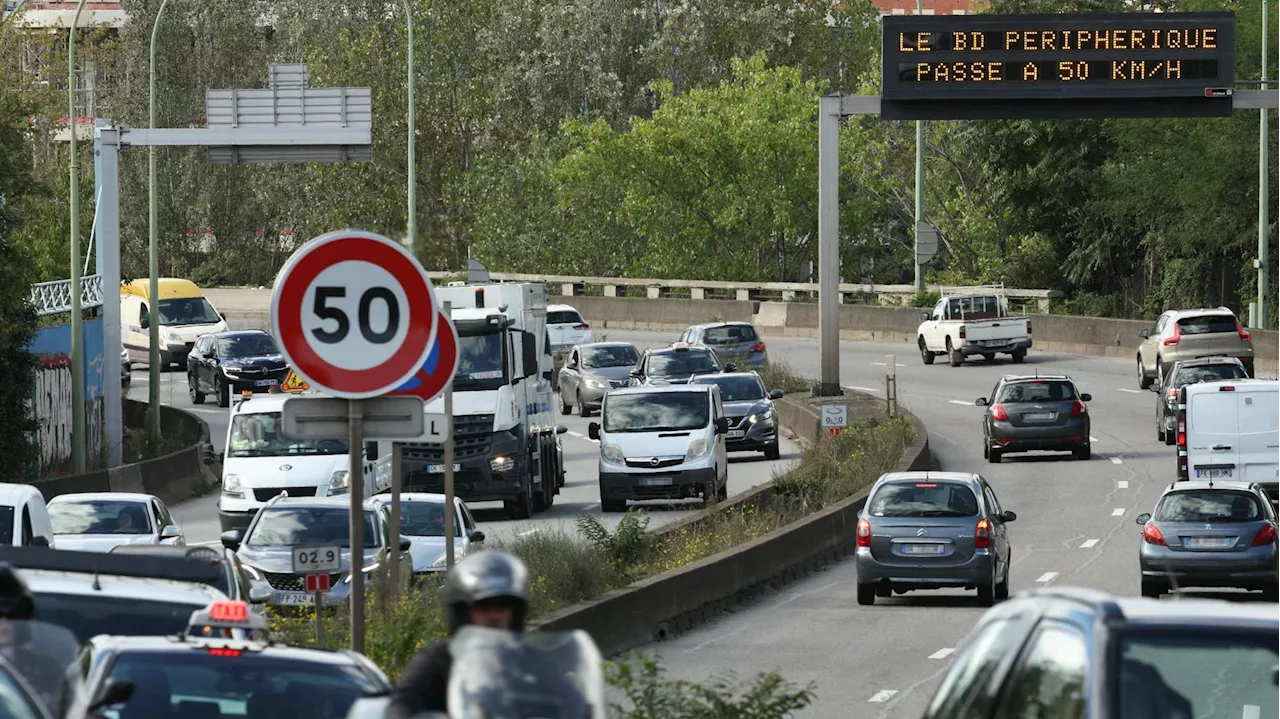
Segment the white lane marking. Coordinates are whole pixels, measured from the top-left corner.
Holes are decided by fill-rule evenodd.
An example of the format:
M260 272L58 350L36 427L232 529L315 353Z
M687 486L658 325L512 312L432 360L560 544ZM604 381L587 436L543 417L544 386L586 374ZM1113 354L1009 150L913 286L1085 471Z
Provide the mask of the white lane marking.
M1128 393L1143 394L1144 392L1137 390L1130 389L1126 388L1117 388L1119 391Z
M886 366L886 362L872 362L871 364L878 366ZM906 365L900 363L896 363L895 366L898 367L905 367Z
M1243 705L1242 710L1242 719L1259 719L1260 715L1261 707L1257 705Z
M949 400L950 403L959 405L970 406L974 406L972 401Z
M584 506L583 511L589 511L599 506L598 502Z
M1036 580L1039 583L1044 583L1052 581L1060 573L1054 572L1047 572L1042 575Z
M221 544L221 540L214 540L210 541L189 543L188 542L188 546L217 546Z
M1095 438L1096 437L1090 436L1089 438L1091 443L1092 442L1095 443L1099 441Z
M1122 459L1114 456L1109 458L1111 462L1112 463L1116 465L1121 465L1122 463Z
M871 697L868 701L870 703L881 703L886 702L899 692L896 690L881 690Z
M1115 508L1112 512L1111 516L1115 517L1122 516L1126 513L1124 508Z
M944 648L935 652L929 656L929 659L942 659L948 656L954 652L956 648Z
M1126 489L1130 486L1128 480L1118 480L1117 484L1119 489Z
M852 386L846 386L845 389L868 392L874 392L881 391L877 388L864 387Z
M517 533L517 537L523 538L541 532L541 528L534 528L521 532Z
M1089 539L1083 543L1080 547L1082 549L1088 549L1092 548L1098 544L1100 540L1098 539Z

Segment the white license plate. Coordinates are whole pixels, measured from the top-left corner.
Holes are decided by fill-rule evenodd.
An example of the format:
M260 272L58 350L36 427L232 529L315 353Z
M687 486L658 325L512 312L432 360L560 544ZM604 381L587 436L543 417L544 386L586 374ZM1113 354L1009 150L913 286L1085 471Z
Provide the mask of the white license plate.
M727 434L727 439L737 439L744 438L746 434L746 430L730 430Z
M300 606L309 605L314 603L314 599L313 595L304 593L277 592L274 597L276 605L291 606Z
M998 346L1006 344L1006 340L995 339L997 340L987 340L983 341L983 346Z
M944 550L944 546L940 544L909 544L904 546L904 554L919 555L931 555L942 554Z
M1194 537L1184 539L1184 546L1188 548L1207 549L1219 549L1232 547L1233 539L1226 537Z
M445 465L441 464L437 464L435 465L428 465L427 471L431 474L445 474ZM455 472L461 471L461 464L454 464L453 468Z
M1027 413L1023 415L1024 421L1053 421L1056 417L1056 413Z
M262 380L255 380L255 386L261 387L270 386L280 383L275 379L264 379Z
M1217 468L1213 469L1195 469L1195 476L1198 478L1231 478L1233 475L1233 470L1228 468Z
M673 484L673 479L670 477L659 477L657 478L645 478L639 480L639 485L644 487L669 486Z

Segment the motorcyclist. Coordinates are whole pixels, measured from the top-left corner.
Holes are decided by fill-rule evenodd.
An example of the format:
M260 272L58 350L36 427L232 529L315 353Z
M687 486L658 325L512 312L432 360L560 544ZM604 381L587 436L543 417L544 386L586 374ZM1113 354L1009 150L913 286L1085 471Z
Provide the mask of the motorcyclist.
M447 574L444 588L448 627L450 637L465 625L475 625L523 633L527 611L528 572L523 562L511 554L495 551L481 551L464 557ZM419 651L411 660L392 695L387 715L391 719L407 719L423 712L448 712L447 695L453 659L447 640L441 640Z

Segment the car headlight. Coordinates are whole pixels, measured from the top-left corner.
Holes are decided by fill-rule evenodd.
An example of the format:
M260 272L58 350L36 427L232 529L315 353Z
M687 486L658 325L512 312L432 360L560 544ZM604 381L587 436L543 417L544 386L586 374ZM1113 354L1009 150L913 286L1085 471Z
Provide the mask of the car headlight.
M749 424L754 424L762 422L768 422L772 420L773 416L772 410L751 415L748 419Z
M184 344L184 342L180 335L175 332L171 331L167 331L165 334L165 339L168 343L177 344Z
M616 463L623 463L625 458L619 445L613 444L604 444L602 447L602 456L607 460Z
M702 439L694 440L690 445L685 456L685 461L687 462L707 454L709 452L710 446L706 440Z
M599 389L607 389L609 385L607 383L595 378L587 378L584 383L589 387Z
M328 491L329 495L341 494L348 491L350 478L349 471L341 470L333 473L329 482Z
M242 562L241 565L245 572L253 579L259 581L263 581L263 576L259 570L252 566Z
M372 573L380 569L382 564L376 563L362 568L362 574L366 585L372 581ZM352 580L352 575L348 572L342 581L345 583L350 584Z
M439 557L432 562L429 566L433 568L446 566L448 557L446 553L442 553ZM455 553L455 558L457 557L457 553Z
M238 374L242 371L242 367L232 366L223 366L222 368L224 372L228 375Z
M235 474L226 474L223 479L222 494L236 498L243 498L243 491L240 477Z
M497 472L502 472L511 470L514 465L514 458L508 455L501 455L490 459L490 466L492 471Z

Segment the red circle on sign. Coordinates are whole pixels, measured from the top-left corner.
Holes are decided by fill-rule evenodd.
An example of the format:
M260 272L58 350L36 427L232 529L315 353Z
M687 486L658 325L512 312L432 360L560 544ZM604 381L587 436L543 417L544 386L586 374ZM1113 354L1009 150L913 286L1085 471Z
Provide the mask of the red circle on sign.
M418 385L406 390L394 390L387 394L397 396L416 396L428 402L439 396L456 374L459 361L458 342L456 331L450 319L440 312L437 318L437 329L434 350L440 353L431 372L426 371L425 366L418 369L413 377L419 381Z
M355 399L381 395L399 386L419 369L429 353L438 324L434 298L429 281L415 260L389 239L367 233L347 231L320 236L304 246L287 263L279 278L272 306L272 324L284 354L295 371L315 387L335 395ZM407 298L407 332L399 348L384 363L362 370L354 370L336 366L319 356L307 340L302 323L303 301L311 284L326 268L346 260L367 262L382 269L395 279Z

